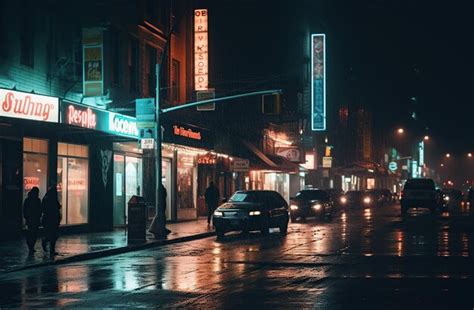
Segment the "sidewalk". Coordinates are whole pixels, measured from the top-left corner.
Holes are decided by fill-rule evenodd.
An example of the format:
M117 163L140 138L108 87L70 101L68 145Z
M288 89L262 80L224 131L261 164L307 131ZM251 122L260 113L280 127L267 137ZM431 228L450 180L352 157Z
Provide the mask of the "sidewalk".
M213 236L215 232L208 227L206 219L200 219L179 223L167 224L167 228L172 231L165 240L154 240L152 234L147 233L147 243L127 245L126 229L115 230L110 232L77 234L73 235L63 235L57 240L56 251L60 254L51 259L49 253L44 253L42 249L40 239L36 244L36 252L29 257L28 250L25 240L17 240L0 243L0 274L14 270L32 268L43 265L47 265L71 262L113 255L131 251L144 249L167 244L186 241Z

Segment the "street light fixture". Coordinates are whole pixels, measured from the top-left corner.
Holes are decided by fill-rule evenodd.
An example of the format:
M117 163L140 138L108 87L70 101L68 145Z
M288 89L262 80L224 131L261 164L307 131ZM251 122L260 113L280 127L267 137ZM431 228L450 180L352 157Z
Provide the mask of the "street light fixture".
M448 153L444 156L446 156L446 158L450 158L451 157L450 153Z
M403 134L404 133L404 129L402 128L400 128L397 130L398 134Z
M425 141L427 141L431 138L427 135L425 135L424 138Z
M472 158L472 153L469 153L467 154L469 158Z

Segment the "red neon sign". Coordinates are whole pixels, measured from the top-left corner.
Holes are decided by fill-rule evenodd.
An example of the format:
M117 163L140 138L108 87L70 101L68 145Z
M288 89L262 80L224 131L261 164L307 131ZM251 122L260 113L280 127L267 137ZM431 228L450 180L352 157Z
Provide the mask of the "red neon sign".
M68 109L67 118L67 123L73 125L79 126L81 127L95 129L97 124L97 118L96 113L93 112L92 109L88 108L84 110L78 109L74 106L73 105L69 105L67 111Z

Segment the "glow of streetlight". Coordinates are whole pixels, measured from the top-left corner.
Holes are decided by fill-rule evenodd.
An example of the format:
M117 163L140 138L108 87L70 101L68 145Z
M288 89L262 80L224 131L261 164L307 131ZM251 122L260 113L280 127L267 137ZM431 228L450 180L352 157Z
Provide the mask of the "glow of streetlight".
M398 134L403 134L404 133L404 129L402 128L400 128L397 130Z
M468 157L472 158L472 153L468 153Z
M447 153L446 156L448 158L450 158L451 154L450 156L450 153Z
M427 135L425 135L424 138L425 141L427 141L431 138Z
M442 167L444 167L444 164L439 165Z

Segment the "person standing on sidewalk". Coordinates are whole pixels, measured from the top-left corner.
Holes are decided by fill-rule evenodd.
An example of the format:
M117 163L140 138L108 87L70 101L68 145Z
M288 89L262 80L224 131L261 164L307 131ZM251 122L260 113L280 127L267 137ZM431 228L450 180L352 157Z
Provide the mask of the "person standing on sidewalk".
M161 211L163 214L164 223L165 223L164 227L165 233L166 235L172 232L170 230L166 228L166 218L167 200L167 191L163 184L161 182L160 186L160 190L159 197L160 200L159 203L161 207Z
M205 194L205 200L208 210L208 220L207 218L208 225L210 225L211 219L214 212L218 205L218 203L220 195L218 190L213 181L211 181L208 188L206 189Z
M58 195L57 190L55 186L51 187L43 198L42 205L42 209L43 215L42 222L45 232L45 236L42 241L42 246L44 251L47 251L47 244L50 243L50 248L49 250L51 255L57 255L55 248L56 242L58 238L58 232L61 219L61 206L58 200Z
M33 187L28 194L28 196L25 200L23 206L23 215L25 219L27 227L26 236L26 241L31 255L35 251L34 248L37 240L38 230L40 224L41 214L42 212L41 201L39 197L39 187Z

